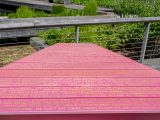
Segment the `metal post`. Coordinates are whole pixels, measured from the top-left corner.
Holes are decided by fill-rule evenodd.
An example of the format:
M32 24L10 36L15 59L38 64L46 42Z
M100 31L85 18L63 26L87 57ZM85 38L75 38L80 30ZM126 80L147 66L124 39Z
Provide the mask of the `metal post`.
M64 3L65 5L70 4L70 0L64 0Z
M78 43L79 43L79 33L80 31L79 26L76 26L75 29L75 42Z
M147 45L148 39L150 28L150 23L145 23L145 29L143 42L141 51L140 60L141 63L144 63L145 54Z

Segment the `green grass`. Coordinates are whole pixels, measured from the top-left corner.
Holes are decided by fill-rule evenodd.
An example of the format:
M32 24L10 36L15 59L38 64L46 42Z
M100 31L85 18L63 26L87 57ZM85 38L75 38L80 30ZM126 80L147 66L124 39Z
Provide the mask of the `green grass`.
M14 61L24 57L33 53L37 51L35 50L29 45L16 45L14 46L6 46L2 47L1 45L0 50L0 54L1 52L0 57L0 67L2 67Z

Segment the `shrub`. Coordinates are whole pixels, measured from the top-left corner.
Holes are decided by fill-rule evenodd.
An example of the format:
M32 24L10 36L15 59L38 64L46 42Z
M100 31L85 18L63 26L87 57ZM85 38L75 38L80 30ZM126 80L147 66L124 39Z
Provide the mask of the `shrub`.
M26 6L22 6L18 8L16 12L16 17L19 18L27 18L34 17L34 10Z
M63 5L53 5L52 8L52 15L55 16L78 16L82 15L82 11L80 10L74 10L65 8L65 6Z
M36 10L33 9L26 6L23 6L19 7L16 11L16 13L12 13L7 16L10 18L25 18L40 17L47 17L48 15L48 14L42 11Z
M66 9L64 5L53 5L52 8L52 14L58 15L63 13L67 10Z
M123 16L130 15L147 16L159 16L160 14L160 1L158 0L94 0L94 2L101 6L108 7L110 7L114 9L115 11L116 12ZM71 2L81 4L88 4L88 0L71 0ZM89 2L91 2L90 0Z
M97 1L89 1L84 8L83 14L85 15L89 15L92 16L93 15L97 15L97 12L98 6L96 2Z
M80 42L85 43L94 43L104 47L105 48L111 49L120 48L122 45L122 41L119 36L119 33L115 33L118 31L118 27L113 27L110 25L102 25L98 26L89 26L81 27L80 30ZM74 28L64 28L62 29L52 29L46 32L39 33L43 40L44 39L47 44L52 45L56 43L62 42L60 43L66 42L64 43L73 42L75 41L75 32ZM107 30L109 31L106 31Z
M36 10L34 12L34 17L48 17L50 15L44 12L45 11Z
M74 41L75 40L71 38L73 38L73 34L70 33L73 33L73 29L65 28L67 29L51 29L48 31L39 33L42 39L44 39L46 44L51 45L55 44L56 43L70 43Z

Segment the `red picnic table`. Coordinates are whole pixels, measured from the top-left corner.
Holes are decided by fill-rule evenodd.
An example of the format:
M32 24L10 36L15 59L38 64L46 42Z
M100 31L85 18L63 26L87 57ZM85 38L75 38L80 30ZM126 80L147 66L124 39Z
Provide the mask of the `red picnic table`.
M119 54L103 48L93 44L80 44L62 43L60 44L56 44L10 64L0 69L0 120L77 120L160 120L160 72L123 56Z

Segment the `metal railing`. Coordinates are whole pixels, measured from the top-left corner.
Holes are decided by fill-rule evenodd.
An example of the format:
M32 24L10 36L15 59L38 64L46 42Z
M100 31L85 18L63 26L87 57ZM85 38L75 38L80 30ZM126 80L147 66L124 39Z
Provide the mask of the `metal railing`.
M63 36L64 37L56 38L50 38L54 41L61 42L73 42L74 39L76 43L83 42L93 42L103 46L104 47L123 54L124 55L133 59L137 60L142 63L145 63L145 59L155 59L160 58L160 29L159 25L160 21L160 17L155 17L133 18L107 18L104 16L95 16L93 17L66 17L40 18L20 19L12 20L8 20L1 22L0 23L0 37L2 37L3 39L4 34L10 35L14 34L14 37L16 37L16 33L18 34L17 36L19 36L21 32L23 35L27 32L26 31L31 31L25 36L36 36L35 31L53 28L55 28L59 31L60 30L65 32L59 36ZM24 30L25 32L23 33ZM119 41L118 43L116 42ZM122 44L120 45L117 44Z

